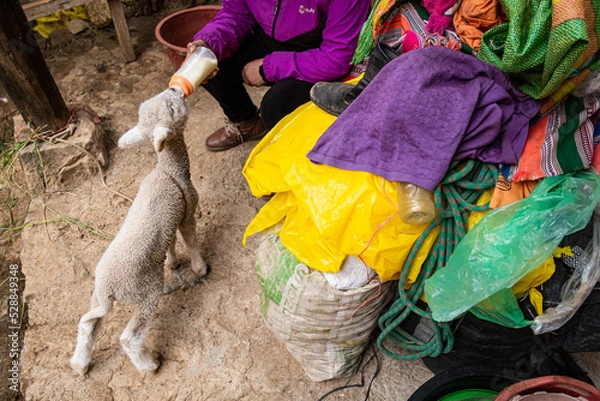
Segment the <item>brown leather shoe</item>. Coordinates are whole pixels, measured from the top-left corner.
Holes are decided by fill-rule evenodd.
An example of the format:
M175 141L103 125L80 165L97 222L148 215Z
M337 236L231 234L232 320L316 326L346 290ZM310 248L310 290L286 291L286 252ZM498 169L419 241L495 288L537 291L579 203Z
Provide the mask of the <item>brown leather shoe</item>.
M205 145L208 150L214 152L227 150L248 141L259 140L265 136L267 131L259 115L257 115L251 119L236 123L226 120L226 125L213 133L205 140Z

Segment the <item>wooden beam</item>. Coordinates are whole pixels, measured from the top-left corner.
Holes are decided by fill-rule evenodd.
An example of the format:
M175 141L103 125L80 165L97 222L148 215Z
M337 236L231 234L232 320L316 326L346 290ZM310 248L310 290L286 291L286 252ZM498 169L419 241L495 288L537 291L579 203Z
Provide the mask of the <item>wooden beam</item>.
M58 11L81 5L91 1L92 0L38 0L22 5L22 7L28 20L31 21L41 17L45 17Z
M55 82L48 68L21 6L18 0L1 0L0 8L0 82L5 88L7 93L26 121L30 121L36 126L40 128L44 126L53 131L63 127L66 123L70 114Z

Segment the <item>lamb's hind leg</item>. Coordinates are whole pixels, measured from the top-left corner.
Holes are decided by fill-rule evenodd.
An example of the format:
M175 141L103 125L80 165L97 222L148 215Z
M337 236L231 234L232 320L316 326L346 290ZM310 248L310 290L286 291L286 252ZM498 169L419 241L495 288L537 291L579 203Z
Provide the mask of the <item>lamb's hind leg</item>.
M112 301L108 298L98 298L96 292L93 292L91 300L91 307L90 311L81 317L78 327L78 331L77 344L73 355L70 361L71 367L78 373L83 375L87 372L91 358L91 354L93 347L93 332L97 321L106 315L112 306Z
M207 275L207 267L200 253L196 228L196 221L193 216L184 220L179 229L186 247L190 256L192 270L200 277Z
M142 305L138 305L138 307L122 334L120 338L121 343L124 350L129 357L136 368L141 372L155 371L160 365L159 361L153 357L151 352L149 352L145 346L145 339L158 302L158 295L149 302Z

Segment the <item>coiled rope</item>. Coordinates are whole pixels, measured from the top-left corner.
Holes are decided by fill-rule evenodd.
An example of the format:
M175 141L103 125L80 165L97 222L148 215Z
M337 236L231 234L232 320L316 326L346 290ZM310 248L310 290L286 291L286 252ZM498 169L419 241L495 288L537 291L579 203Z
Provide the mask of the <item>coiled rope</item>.
M409 360L422 358L426 356L435 357L452 349L454 342L454 337L449 323L434 322L431 313L416 306L424 290L424 281L438 269L445 265L456 246L467 232L467 220L470 212L488 210L489 202L483 205L476 204L483 191L494 186L498 177L498 166L473 160L467 161L453 162L442 182L435 190L435 203L439 214L428 226L414 244L403 267L398 284L399 297L385 314L380 317L379 324L381 332L377 340L378 347L386 355L395 359ZM410 269L421 245L437 225L440 229L439 234L413 285L407 290L405 284ZM433 329L433 336L428 340L420 340L400 326L410 314L414 313L422 318L428 320ZM388 348L390 342L404 350L401 354Z

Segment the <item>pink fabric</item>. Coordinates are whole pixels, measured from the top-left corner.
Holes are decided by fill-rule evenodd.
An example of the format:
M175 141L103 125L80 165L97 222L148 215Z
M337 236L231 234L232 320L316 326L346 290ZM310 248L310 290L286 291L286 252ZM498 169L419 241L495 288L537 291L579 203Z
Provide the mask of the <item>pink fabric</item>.
M450 25L452 21L452 15L446 15L445 13L449 10L456 4L457 0L423 0L423 5L430 13L430 17L427 26L427 30L431 33L439 33L441 36Z

